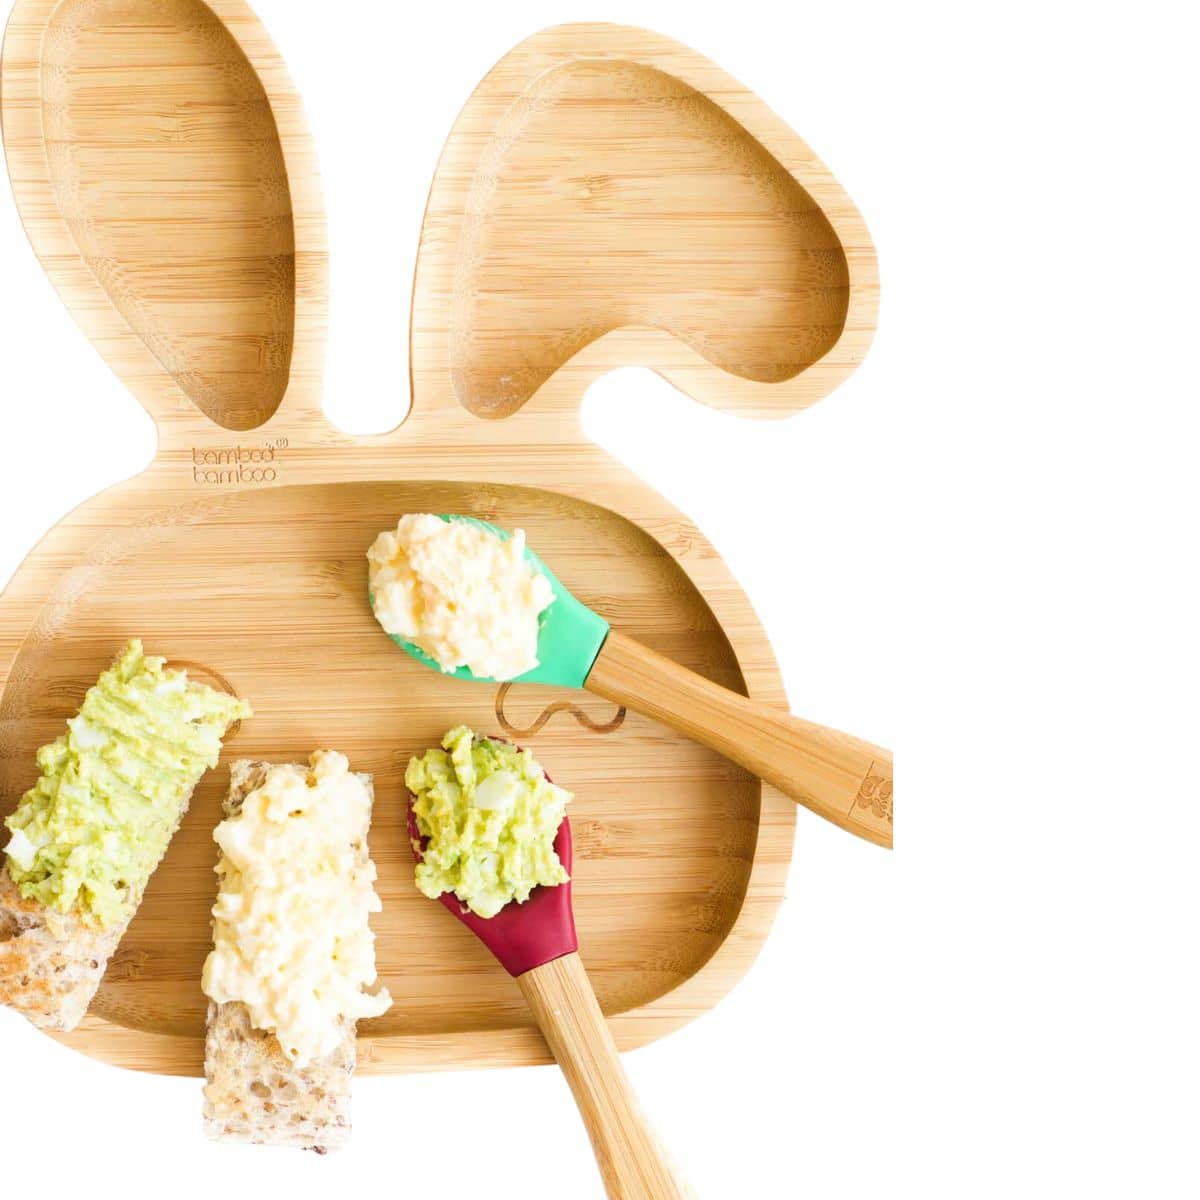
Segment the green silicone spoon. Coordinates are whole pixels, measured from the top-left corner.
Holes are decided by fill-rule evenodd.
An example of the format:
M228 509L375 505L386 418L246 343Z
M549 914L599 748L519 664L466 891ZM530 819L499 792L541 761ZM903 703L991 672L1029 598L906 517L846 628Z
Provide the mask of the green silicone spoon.
M817 814L871 842L892 846L892 757L890 752L857 738L803 720L720 686L610 628L609 623L574 597L532 550L526 548L526 558L551 583L556 599L541 615L538 642L539 666L510 682L547 684L588 691L661 722L729 758ZM413 643L394 635L388 635L413 658L439 673L439 665ZM442 520L471 523L507 540L512 534L478 518L442 513ZM471 682L499 683L462 667L451 674Z

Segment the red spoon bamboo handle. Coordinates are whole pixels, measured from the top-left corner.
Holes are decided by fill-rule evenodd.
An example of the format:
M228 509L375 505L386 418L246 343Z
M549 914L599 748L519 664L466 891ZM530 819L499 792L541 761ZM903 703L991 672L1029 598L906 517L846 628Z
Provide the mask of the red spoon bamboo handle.
M800 719L719 686L614 630L609 634L585 684L587 690L664 723L729 758L826 819L874 843L892 846L892 757L888 751L861 740Z
M687 1200L692 1195L676 1175L639 1109L633 1090L578 954L572 953L530 970L517 980L534 1016L571 1089L590 1137L608 1196L613 1200Z

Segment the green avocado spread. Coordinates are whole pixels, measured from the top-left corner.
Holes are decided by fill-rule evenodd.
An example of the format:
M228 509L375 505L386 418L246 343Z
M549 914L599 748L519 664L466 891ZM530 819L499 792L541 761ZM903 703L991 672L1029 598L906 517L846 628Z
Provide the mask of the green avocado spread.
M524 903L536 886L557 886L570 878L552 846L572 794L551 783L529 751L477 735L464 725L448 731L441 746L409 761L405 784L414 797L413 808L419 834L428 840L415 873L417 888L431 899L450 891L480 917L491 918L510 902Z
M217 763L229 724L252 714L247 703L189 679L183 670L166 669L164 658L144 656L141 641L133 640L89 691L77 716L67 722L68 732L36 753L41 776L5 823L12 835L6 848L8 873L23 895L63 914L75 909L87 924L105 929L131 916L181 819L185 802L201 776Z

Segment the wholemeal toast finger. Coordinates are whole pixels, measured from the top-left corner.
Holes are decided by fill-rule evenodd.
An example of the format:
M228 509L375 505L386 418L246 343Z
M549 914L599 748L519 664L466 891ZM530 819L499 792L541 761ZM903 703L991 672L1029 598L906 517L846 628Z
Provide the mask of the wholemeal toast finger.
M38 751L39 778L4 824L10 836L0 868L0 1002L15 1008L41 1029L69 1031L79 1023L98 988L108 962L131 922L147 885L187 811L197 782L217 761L228 727L251 711L242 701L189 680L185 671L166 668L166 659L145 655L140 640L131 640L89 691L64 734Z
M249 1008L239 1001L209 1004L205 1054L204 1131L212 1140L297 1147L323 1153L343 1146L350 1135L351 1078L356 1065L356 1023L343 1019L340 1024L341 1039L331 1052L300 1067L287 1056L275 1034L253 1027ZM223 807L227 816L236 815L245 799L263 783L272 764L240 760L230 764L231 786ZM365 841L357 849L358 862L365 864L369 856ZM372 776L359 774L369 794L373 798Z

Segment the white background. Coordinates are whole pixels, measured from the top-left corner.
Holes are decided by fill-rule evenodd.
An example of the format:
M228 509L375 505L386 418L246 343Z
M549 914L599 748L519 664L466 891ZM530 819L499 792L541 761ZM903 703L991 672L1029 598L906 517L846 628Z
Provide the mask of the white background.
M890 857L802 813L787 903L756 969L714 1013L627 1061L646 1108L701 1197L1196 1196L1197 1189L1196 756L1196 440L1197 236L1195 36L1182 27L1187 5L889 3L685 5L665 1L438 5L258 0L307 102L325 177L334 263L328 411L358 432L392 427L405 407L408 289L381 283L410 276L428 183L453 116L491 63L526 34L566 19L600 18L646 25L693 44L761 94L825 159L862 209L878 244L884 285L878 337L863 369L815 409L778 424L750 424L700 409L648 372L625 371L596 385L586 407L589 431L698 521L746 587L773 638L795 711L898 748L898 848ZM358 1080L353 1148L335 1157L206 1145L199 1134L199 1082L135 1076L82 1059L0 1011L0 1115L3 1193L109 1196L165 1186L175 1195L601 1197L601 1190L566 1087L553 1069ZM0 195L0 581L68 508L149 462L152 425L79 334L39 270L5 190Z

